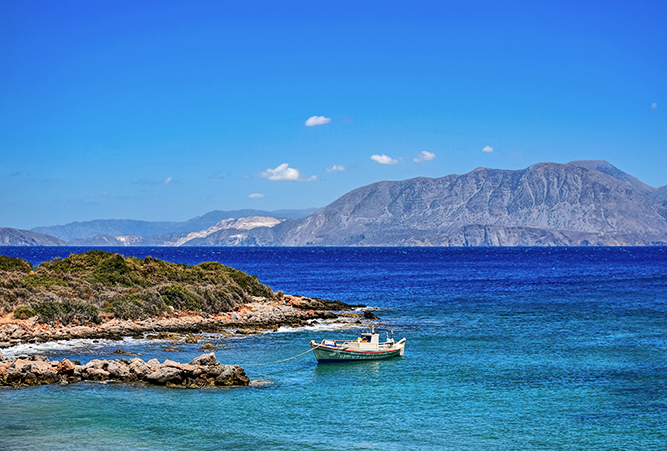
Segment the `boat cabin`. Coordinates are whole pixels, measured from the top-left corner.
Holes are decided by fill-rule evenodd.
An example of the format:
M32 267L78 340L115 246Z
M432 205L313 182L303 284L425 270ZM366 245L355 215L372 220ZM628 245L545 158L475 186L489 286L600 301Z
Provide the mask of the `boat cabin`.
M377 350L379 347L379 334L371 333L362 333L360 338L357 341L359 346L357 347L361 350Z

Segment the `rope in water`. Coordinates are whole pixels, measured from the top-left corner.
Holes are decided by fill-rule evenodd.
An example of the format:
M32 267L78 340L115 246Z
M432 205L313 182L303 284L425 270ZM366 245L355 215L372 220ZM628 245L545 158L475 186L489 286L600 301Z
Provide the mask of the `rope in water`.
M313 348L312 348L308 350L295 356L280 360L271 362L260 363L254 364L249 364L243 365L243 367L248 366L257 366L266 365L284 362L301 356L313 351L315 349Z

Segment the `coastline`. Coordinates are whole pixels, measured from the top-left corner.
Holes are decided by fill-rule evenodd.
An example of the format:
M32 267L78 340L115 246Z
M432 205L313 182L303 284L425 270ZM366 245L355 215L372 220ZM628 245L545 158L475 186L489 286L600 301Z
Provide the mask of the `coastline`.
M111 319L97 325L51 325L39 322L35 317L28 319L12 319L10 314L0 319L0 386L19 387L56 384L63 385L87 381L109 381L161 385L174 388L193 388L247 386L251 381L240 365L223 365L218 362L214 353L205 353L188 363L181 363L166 359L163 363L154 358L147 361L138 358L106 360L94 359L84 364L66 359L51 360L46 356L21 354L6 359L1 350L28 343L45 343L63 340L88 339L122 341L124 337L149 338L164 340L184 340L189 343L197 343L197 333L218 333L226 335L244 335L277 329L282 326L303 327L313 320L335 320L340 317L333 311L351 310L365 306L305 297L284 295L281 299L257 299L253 302L236 307L232 312L213 315L183 311L177 311L140 321ZM361 313L343 313L345 317L359 320L365 316ZM202 353L212 348L210 344L201 346ZM117 354L127 354L121 348Z
M35 317L27 319L13 319L10 314L3 318L0 324L0 349L27 343L40 343L63 340L78 339L106 339L119 341L126 337L135 337L153 333L187 334L207 332L216 332L229 333L229 329L237 329L236 333L245 334L267 330L276 330L280 326L303 327L313 320L335 320L339 317L334 311L347 311L366 306L348 304L341 302L297 296L284 295L281 299L273 299L257 298L252 302L235 307L231 312L212 314L188 311L176 311L157 317L150 317L144 320L124 320L115 318L104 321L100 324L79 325L75 324L65 325L60 324L52 325L40 322ZM360 318L364 315L358 314Z
M162 363L153 357L147 362L137 358L106 360L94 359L84 364L74 360L51 361L47 355L26 351L34 344L64 342L72 340L121 342L126 338L168 341L172 346L182 342L193 344L204 338L203 334L217 334L221 336L244 335L276 330L280 327L298 328L325 321L331 324L361 324L361 318L378 318L370 312L341 313L366 306L275 292L253 276L217 262L204 262L196 265L168 262L148 256L142 259L96 250L42 262L35 267L25 260L0 255L0 315L0 343L0 377L0 386L18 387L51 384L66 384L84 381L142 382L179 387L246 386L250 380L239 365L221 365L212 353L201 356L188 363L180 363L167 359ZM203 354L214 347L208 342L199 348ZM129 358L132 353L119 349L113 352ZM177 351L175 347L164 351Z

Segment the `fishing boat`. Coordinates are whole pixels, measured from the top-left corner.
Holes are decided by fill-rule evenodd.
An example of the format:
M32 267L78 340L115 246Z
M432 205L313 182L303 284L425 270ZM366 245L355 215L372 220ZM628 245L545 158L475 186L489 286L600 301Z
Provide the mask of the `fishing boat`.
M310 344L314 354L319 363L360 361L365 360L377 360L390 358L404 355L404 349L406 340L404 337L396 343L393 338L393 331L390 338L388 331L386 341L380 343L380 336L372 327L370 332L361 334L356 340L349 341L323 340L319 342L312 340Z

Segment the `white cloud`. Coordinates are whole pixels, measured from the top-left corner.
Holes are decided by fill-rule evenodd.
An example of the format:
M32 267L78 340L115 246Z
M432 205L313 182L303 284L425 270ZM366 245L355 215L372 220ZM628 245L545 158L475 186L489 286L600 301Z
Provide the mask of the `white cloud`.
M170 184L173 180L173 176L172 178L171 176L167 178L164 182L165 185Z
M260 193L253 193L247 196L251 199L259 199L264 198L264 195Z
M494 151L493 147L486 145L488 146L486 146L481 150L484 152L490 153Z
M657 103L652 103L651 108L653 109L657 109Z
M321 125L329 123L332 120L323 116L313 116L311 117L305 121L305 126L310 126Z
M341 172L346 170L344 166L342 165L338 165L334 164L331 168L327 168L326 171L329 172Z
M274 181L312 181L317 179L317 177L313 176L309 178L305 178L298 169L289 167L288 163L284 163L273 169L268 169L260 174L264 178Z
M384 154L380 155L374 155L370 156L371 160L376 161L381 164L390 165L397 164L398 162L397 160L390 157Z
M420 155L412 160L415 162L422 162L432 160L436 157L435 153L430 152L426 151L422 151Z

